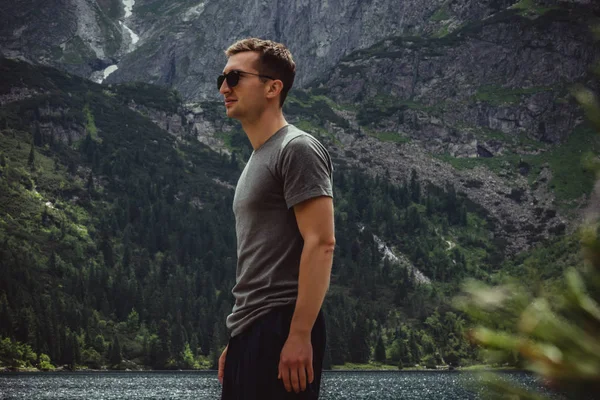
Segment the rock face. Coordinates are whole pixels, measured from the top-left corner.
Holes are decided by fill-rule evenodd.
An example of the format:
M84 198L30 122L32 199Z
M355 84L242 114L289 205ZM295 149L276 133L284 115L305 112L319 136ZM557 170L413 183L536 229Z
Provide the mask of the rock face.
M2 23L0 27L0 54L6 57L21 58L34 63L55 66L59 68L87 78L95 71L103 70L124 54L131 39L117 20L123 15L123 6L120 0L52 0L48 1L36 0L24 0L17 2L2 1L0 7L2 11Z
M350 167L363 169L372 174L382 176L389 176L391 180L399 183L408 180L412 169L416 170L421 181L440 187L445 187L449 182L460 192L464 193L473 204L483 208L488 214L488 222L494 227L496 244L503 248L509 253L515 253L527 248L532 244L556 234L564 233L567 222L557 213L554 201L554 197L548 187L550 171L545 167L536 179L536 190L531 190L526 177L516 174L503 178L482 167L478 167L470 170L457 170L447 163L433 158L420 145L413 143L391 145L365 135L359 136L347 134L340 130L335 135L344 146L328 146L334 157Z
M517 0L409 0L398 2L387 0L306 0L291 2L280 0L257 2L234 2L175 0L167 2L152 0L127 1L115 0L26 0L10 5L4 0L3 13L4 24L0 28L0 48L4 56L24 58L33 62L54 65L79 75L101 79L103 70L118 61L118 69L108 77L108 82L143 81L177 89L187 102L218 98L214 80L226 62L222 51L235 40L250 36L270 38L288 44L299 63L296 85L302 87L322 79L342 58L356 50L368 48L386 38L399 36L442 37L465 25L484 20L514 4ZM579 38L564 37L555 46L552 41L563 32L548 30L550 37L545 38L535 31L502 25L482 33L478 40L456 50L450 58L462 51L489 59L485 65L471 64L483 77L490 66L516 82L514 64L503 62L512 55L511 39L530 43L518 61L537 60L546 48L553 47L556 51L536 73L546 77L557 77L556 70L563 69L562 74L573 72L570 64L555 64L567 55L577 55L588 43L580 43ZM452 59L423 59L427 52L417 50L418 54L402 54L412 61L419 60L421 77L435 79L436 67ZM533 1L520 2L519 13L545 12L550 7L536 6L531 10L526 9ZM593 1L535 0L549 5L577 3L593 7ZM510 111L493 125L506 130L512 129ZM460 85L468 82L468 71L460 71L453 83ZM427 92L411 92L411 96Z
M220 72L226 61L223 51L235 40L250 36L269 38L286 43L299 63L296 85L303 86L319 78L347 54L357 49L368 47L386 37L408 34L430 34L441 23L432 17L448 2L444 0L408 0L400 2L385 0L358 1L354 0L307 0L291 2L280 0L226 3L210 0L199 3L195 2L174 1L161 3L154 0L138 0L133 11L133 25L142 38L140 47L122 60L118 71L109 78L110 82L141 80L176 88L186 100L215 99L218 94L215 88L215 78ZM462 0L452 2L453 23L457 25L468 20L478 20L510 5L511 1L496 0L474 1Z
M573 83L587 78L589 68L600 53L600 47L594 43L587 26L577 22L581 16L578 10L558 9L544 14L533 21L513 10L507 10L475 25L469 25L439 39L424 39L417 37L400 37L384 41L372 47L344 59L320 85L339 103L359 103L373 111L370 116L362 112L363 121L374 129L406 132L414 138L429 142L430 150L461 156L492 156L502 151L497 142L489 141L482 145L473 142L473 128L511 137L524 136L544 143L558 143L563 141L578 121L579 113L574 103L568 100L568 90Z
M128 106L131 109L147 117L162 129L175 136L179 137L187 133L189 130L187 123L180 113L168 112L164 110L159 110L141 105L135 104L135 102L131 101Z

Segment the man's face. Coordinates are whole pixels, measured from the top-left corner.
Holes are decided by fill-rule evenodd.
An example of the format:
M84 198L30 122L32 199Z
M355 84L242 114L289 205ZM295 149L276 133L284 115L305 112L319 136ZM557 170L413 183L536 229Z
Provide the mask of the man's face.
M233 87L228 86L226 79L220 87L220 92L224 97L227 116L233 118L240 120L252 120L259 117L266 106L265 88L267 83L263 82L258 76L246 74L241 74L238 83ZM257 69L259 58L259 52L248 51L235 54L229 57L228 61L223 71L223 75L235 70L257 74L261 73Z

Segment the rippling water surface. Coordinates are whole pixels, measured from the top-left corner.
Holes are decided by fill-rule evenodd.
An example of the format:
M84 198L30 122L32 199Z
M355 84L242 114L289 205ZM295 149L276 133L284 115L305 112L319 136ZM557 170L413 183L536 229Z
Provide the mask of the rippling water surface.
M10 373L0 374L0 399L78 399L101 400L124 399L220 399L220 385L217 380L215 372L164 372L110 372ZM461 400L480 399L477 388L477 375L469 372L403 372L399 371L381 372L348 372L334 371L324 373L320 399L327 400L356 399L389 400L405 399L434 400ZM530 388L539 386L534 377L525 373L515 372L502 374Z

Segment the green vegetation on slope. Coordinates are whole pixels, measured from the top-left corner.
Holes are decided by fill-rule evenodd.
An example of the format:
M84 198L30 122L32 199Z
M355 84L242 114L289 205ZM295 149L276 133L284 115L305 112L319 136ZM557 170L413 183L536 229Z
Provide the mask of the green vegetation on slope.
M551 91L554 89L550 87L513 88L505 88L492 85L487 85L479 88L473 98L476 100L484 101L493 105L498 106L509 104L515 104L520 102L523 95L529 95L546 91Z
M510 7L512 9L518 10L519 14L523 16L538 15L543 15L550 11L557 9L557 6L549 7L545 7L537 4L536 0L521 0Z
M459 158L443 155L438 157L459 169L472 168L479 166L485 166L495 173L507 171L513 173L518 173L519 167L525 164L530 167L529 176L533 184L543 166L548 165L552 173L552 178L550 182L550 187L555 194L561 205L568 207L570 201L580 198L584 194L589 195L593 186L594 176L592 172L586 169L582 159L587 152L600 152L600 141L588 125L580 125L574 130L565 143L540 154L535 155L507 154L493 157Z
M430 21L444 21L449 19L450 17L448 7L445 3L445 5L436 10L434 14L430 17Z
M129 362L161 368L183 367L190 363L190 350L194 365L210 365L210 355L215 355L226 339L222 319L231 306L227 291L216 289L232 287L235 267L230 254L235 241L232 235L231 191L213 182L214 177L229 183L239 174L237 165L195 142L177 141L150 121L124 106L131 98L142 104L146 94L142 91L124 96L106 92L101 86L59 73L53 69L31 67L26 64L3 60L0 64L2 71L22 85L45 94L5 105L1 115L0 221L0 257L3 261L0 297L4 300L0 307L0 335L17 340L49 355L53 363L93 367L129 365L119 362L119 354ZM47 130L48 125L58 129L70 129L85 134L70 145L61 141ZM0 90L10 91L9 82L4 81ZM34 138L40 143L32 147ZM92 137L94 130L99 140Z

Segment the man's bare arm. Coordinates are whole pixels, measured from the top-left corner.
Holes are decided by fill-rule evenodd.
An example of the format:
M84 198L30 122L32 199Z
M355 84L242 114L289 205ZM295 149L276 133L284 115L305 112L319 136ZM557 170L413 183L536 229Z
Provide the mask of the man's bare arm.
M299 229L304 241L304 245L301 257L300 265L298 295L296 306L289 333L310 334L315 321L329 286L335 241L334 230L334 215L332 198L323 196L303 202L294 208Z
M311 332L329 286L333 255L335 245L333 200L329 197L323 196L307 200L293 207L300 232L304 240L304 245L300 261L298 295L288 337L280 355L279 375L288 391L293 390L297 392L305 390L307 383L313 381Z

